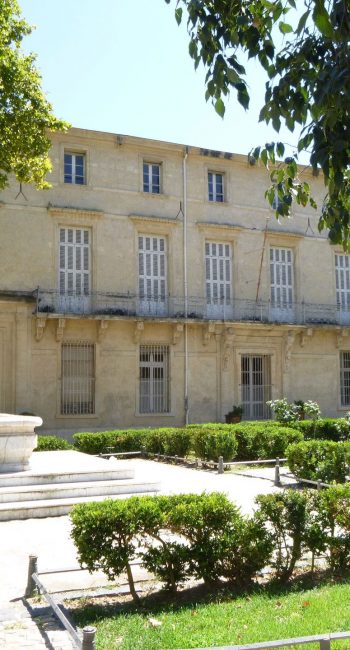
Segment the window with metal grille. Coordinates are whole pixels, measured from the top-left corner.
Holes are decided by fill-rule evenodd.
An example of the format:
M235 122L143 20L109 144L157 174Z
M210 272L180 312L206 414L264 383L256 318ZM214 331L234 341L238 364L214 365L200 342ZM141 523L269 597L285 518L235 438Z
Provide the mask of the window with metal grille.
M212 172L208 172L208 195L209 201L214 202L224 202L224 175L221 173Z
M90 259L91 255L90 246L90 232L88 229L72 228L60 228L59 257L59 286L60 294L77 295L77 296L88 295L90 291Z
M336 254L335 257L336 283L336 291L337 305L340 310L344 311L348 311L350 308L350 256L345 254Z
M95 410L95 349L94 344L82 341L71 341L62 343L61 350L61 415L87 415L94 414Z
M213 242L205 242L205 249L206 286L206 299L208 305L229 305L231 301L231 248L230 244Z
M64 182L68 184L75 184L84 185L86 182L86 157L84 153L80 153L64 152Z
M139 406L140 413L167 413L170 411L169 378L169 347L162 345L144 345L140 347L140 356L139 360L140 366L140 383Z
M245 420L264 419L270 418L270 410L266 403L271 397L271 359L269 355L254 355L248 354L241 357L241 401L244 409L243 414Z
M271 303L272 307L283 308L292 307L293 301L293 253L292 249L286 248L280 248L270 247L270 270L271 292Z
M341 399L341 406L350 406L350 352L340 352L340 377Z
M144 162L143 165L143 191L149 193L160 193L161 166L160 164Z

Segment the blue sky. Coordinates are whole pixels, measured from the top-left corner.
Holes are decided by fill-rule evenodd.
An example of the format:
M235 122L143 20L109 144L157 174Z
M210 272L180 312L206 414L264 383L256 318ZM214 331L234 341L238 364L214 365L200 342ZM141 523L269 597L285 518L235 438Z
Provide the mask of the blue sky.
M224 120L219 117L210 103L205 103L204 69L194 71L193 63L188 54L188 38L185 25L178 27L174 18L174 1L170 6L161 0L36 0L19 0L23 13L29 23L36 25L34 33L24 41L25 50L38 53L37 64L43 76L43 87L57 115L78 127L146 137L246 154L253 146L278 139L295 145L295 137L286 130L277 136L272 129L258 123L258 116L264 93L264 81L258 68L250 64L249 85L253 100L249 112L245 112L236 102L233 94L228 103Z

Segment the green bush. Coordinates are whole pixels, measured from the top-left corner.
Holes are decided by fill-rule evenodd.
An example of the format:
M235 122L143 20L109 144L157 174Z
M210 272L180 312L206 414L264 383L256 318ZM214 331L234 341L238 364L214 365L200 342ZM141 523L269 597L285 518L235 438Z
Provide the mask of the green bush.
M132 497L122 500L105 500L101 502L92 502L75 506L71 512L72 526L72 537L78 551L78 558L81 566L86 567L91 574L98 567L112 580L116 579L121 573L126 572L132 597L135 601L139 600L135 587L131 566L131 562L140 557L140 540L151 535L157 535L164 522L161 506L162 498L147 497Z
M221 455L226 462L232 461L236 456L238 444L235 434L231 429L205 429L200 428L198 429L192 429L193 441L193 445L196 456L204 460L211 460L217 462Z
M319 480L326 483L344 483L350 470L350 442L336 442L325 440L310 440L290 445L287 449L287 455L289 468L296 476L302 479L315 480Z
M301 558L303 551L308 548L307 505L310 497L307 491L298 492L286 491L275 494L259 495L256 499L258 510L255 515L262 527L267 527L271 534L274 548L274 553L271 565L276 571L277 577L282 580L288 580L292 575L297 561Z
M303 440L303 436L301 432L293 428L283 426L279 423L273 425L269 422L265 423L250 423L243 427L239 424L235 425L234 431L238 442L237 460L245 460L268 459L279 457L284 457L288 446L292 443L298 442Z
M33 451L49 451L64 450L68 450L73 449L72 445L66 440L57 436L46 436L38 435L38 441L37 446Z
M145 497L132 497L125 500L107 501L77 505L72 512L72 536L77 548L80 563L91 572L98 567L104 571L109 579L116 579L123 571L127 573L131 594L137 600L131 564L136 559L140 560L142 565L163 581L165 586L175 591L178 585L192 574L210 584L224 577L240 585L247 584L268 561L271 551L271 543L268 531L253 519L242 516L239 510L223 493ZM175 540L171 538L170 533L177 535Z
M133 451L140 451L143 449L152 454L164 454L172 456L186 457L191 449L192 441L192 436L190 431L185 428L160 428L156 429L136 429L99 432L78 433L73 436L75 448L79 451L90 454L94 454L107 453L111 451L117 453Z
M321 439L337 441L345 440L349 438L349 424L345 418L333 419L326 418L314 421L310 420L299 421L294 424L303 433L305 440L317 439Z
M350 485L333 487L319 491L314 494L309 526L318 542L316 552L319 555L325 556L332 571L338 573L342 573L350 569Z

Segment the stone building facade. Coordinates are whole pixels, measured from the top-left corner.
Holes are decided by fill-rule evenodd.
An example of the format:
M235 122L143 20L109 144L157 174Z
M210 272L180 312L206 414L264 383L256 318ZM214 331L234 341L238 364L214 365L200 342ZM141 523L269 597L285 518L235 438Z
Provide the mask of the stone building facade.
M0 411L41 415L46 431L67 432L110 428L181 425L186 422L222 421L233 404L244 404L244 419L268 418L267 399L281 397L318 400L324 415L340 416L350 408L350 256L330 245L325 234L317 232L318 213L295 206L292 217L278 223L263 196L268 183L266 170L245 156L108 133L73 129L52 137L52 189L43 192L14 182L2 193L0 211ZM323 181L309 176L315 194L322 205Z

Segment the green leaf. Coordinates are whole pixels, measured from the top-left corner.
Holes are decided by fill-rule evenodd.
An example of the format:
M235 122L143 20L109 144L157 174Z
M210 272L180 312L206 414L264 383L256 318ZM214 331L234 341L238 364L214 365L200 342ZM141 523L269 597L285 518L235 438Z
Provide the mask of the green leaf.
M281 21L279 24L279 29L282 34L285 34L293 32L293 27L289 24Z
M299 35L304 31L307 21L310 15L310 10L307 10L301 17L299 21L298 26L296 32Z
M221 98L218 98L215 103L215 109L218 114L223 118L225 113L225 107L224 103Z
M183 11L182 8L178 7L180 8L176 8L175 13L175 18L178 25L180 25L181 24Z
M324 6L324 2L321 0L316 0L315 7L313 13L313 19L317 27L322 34L328 38L333 38L334 34L333 28L327 11Z
M261 152L260 156L262 161L265 166L266 167L267 167L268 155L266 148L265 150L264 148Z

